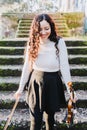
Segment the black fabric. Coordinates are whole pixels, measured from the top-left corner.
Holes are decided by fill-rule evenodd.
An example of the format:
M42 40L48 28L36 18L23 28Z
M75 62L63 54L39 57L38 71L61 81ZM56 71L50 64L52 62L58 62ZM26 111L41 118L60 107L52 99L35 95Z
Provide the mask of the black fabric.
M54 113L52 113L52 112L47 114L46 112L42 113L44 112L40 112L40 110L38 108L34 110L34 111L33 113L30 109L30 120L31 118L30 130L40 130L42 126L42 122L43 116L44 115L45 124L46 128L46 130L54 130Z
M30 130L40 130L41 129L42 121L42 117L43 113L41 112L40 111L37 107L36 111L35 109L33 113L30 108L30 120L31 118Z
M58 73L59 72L47 72L35 71L35 69L32 73L28 88L28 100L29 98L28 102L29 106L33 113L34 111L37 107L37 105L41 112L42 111L46 111L47 113L51 112L55 112L60 110L60 108L66 106L66 103L64 94L64 90L63 86L62 81Z
M28 90L28 88L31 77L33 70L32 70L29 75L28 80L24 87L24 90Z

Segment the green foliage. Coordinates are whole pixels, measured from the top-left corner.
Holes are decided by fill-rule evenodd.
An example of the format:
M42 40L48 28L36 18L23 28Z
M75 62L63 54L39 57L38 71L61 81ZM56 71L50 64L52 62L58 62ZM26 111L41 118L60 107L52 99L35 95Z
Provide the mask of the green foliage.
M77 40L73 41L69 40L71 41L65 41L67 46L87 46L87 41L80 40L80 41Z
M16 46L21 47L22 47L26 45L26 41L8 41L0 40L0 46L6 46L4 47L8 46L13 47L11 46L18 47Z
M4 100L0 100L0 109L12 109L15 102L15 98L14 100L10 100L10 98L5 100L3 99ZM25 102L26 101L20 101L17 106L17 109L19 109L22 108L20 109L27 108L27 106Z
M16 58L18 59L11 58L7 59L3 58L0 58L0 65L18 65L23 64L23 60L24 62L23 58Z
M72 64L78 64L83 65L87 65L87 58L83 57L85 58L77 58L69 59L69 63Z
M10 83L1 83L0 86L0 91L13 91L17 90L19 85L18 84Z
M87 90L87 83L85 82L73 82L73 86L74 90L79 90L77 89L82 90Z
M74 49L76 48L72 49L70 49L72 48L68 49L68 54L75 54L73 55L77 54L76 55L82 54L87 55L87 48L81 48L83 49L78 48Z
M2 49L1 47L0 51L0 55L23 55L24 53L24 49L17 49L13 48L9 49Z
M67 22L67 24L70 29L79 27L83 26L84 14L85 13L80 13L82 12L78 13L64 13L63 15L65 18Z
M72 69L71 71L71 75L74 76L87 76L87 69Z
M21 75L21 71L17 69L16 70L6 69L2 70L4 69L0 69L0 76L4 77L5 76L20 76Z

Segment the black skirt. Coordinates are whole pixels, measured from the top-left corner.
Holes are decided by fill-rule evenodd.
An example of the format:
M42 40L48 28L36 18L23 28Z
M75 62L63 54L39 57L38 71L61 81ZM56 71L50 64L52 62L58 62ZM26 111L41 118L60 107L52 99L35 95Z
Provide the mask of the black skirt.
M37 108L41 110L42 111L46 111L47 113L50 112L56 112L60 110L60 108L61 108L66 106L66 102L64 92L63 84L61 78L59 74L59 72L45 72L33 70L32 74L31 75L28 87L27 100L27 102L31 110L33 111Z

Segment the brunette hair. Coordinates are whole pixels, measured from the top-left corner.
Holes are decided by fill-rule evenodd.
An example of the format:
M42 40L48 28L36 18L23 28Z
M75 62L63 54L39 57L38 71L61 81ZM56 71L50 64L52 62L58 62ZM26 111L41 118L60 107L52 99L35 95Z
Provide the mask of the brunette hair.
M40 40L39 41L40 31L40 22L44 20L46 20L49 24L51 28L51 33L49 37L47 38L51 39L49 40L55 42L56 53L58 54L58 50L59 51L57 46L58 42L58 38L55 26L54 22L51 17L47 14L40 14L36 16L35 16L33 20L31 25L30 32L29 43L28 43L30 47L29 51L29 55L30 59L34 61L35 59L38 55L38 51Z

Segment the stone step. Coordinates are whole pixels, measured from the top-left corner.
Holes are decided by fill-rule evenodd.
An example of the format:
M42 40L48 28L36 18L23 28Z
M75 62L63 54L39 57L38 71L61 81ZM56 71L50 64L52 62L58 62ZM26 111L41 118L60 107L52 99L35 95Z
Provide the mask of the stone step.
M83 69L81 68L86 69L87 69L87 65L76 65L70 64L70 69Z
M8 76L10 77L3 77L5 78L1 77L0 78L0 84L3 83L14 83L18 84L20 80L20 77L16 77L18 76L14 77Z
M67 49L73 49L71 50L76 49L82 49L82 50L87 48L87 46L81 46L77 45L79 46L67 46Z
M23 66L24 65L0 65L0 69L7 70L7 69L16 70L14 69L22 70ZM85 68L85 67L84 66L84 68Z
M72 54L68 55L69 59L80 58L87 58L87 55L78 54L78 55L77 55Z
M69 39L70 38L66 39L68 38L65 38L66 45L69 47L70 46L87 46L87 41L83 39L79 39L73 38L72 37L72 41L70 40L71 38Z
M71 48L73 49L69 48L66 50L68 50L68 54L80 55L79 54L87 55L87 48L80 48L82 49L78 48Z
M70 71L72 76L87 76L87 68L85 69L81 68L83 69L71 69Z
M19 30L16 31L19 32L19 30L21 31L26 29L26 32L23 33L22 32L18 34L26 34L26 35L29 35L29 33L27 33L28 30L29 30L30 33L30 30L29 27L26 26L20 26L18 27ZM67 33L68 30L67 28L62 28L61 26L60 28L56 28L56 31L58 31L58 29L60 30L59 35L60 33ZM28 28L28 29L27 28Z
M16 91L18 89L20 77L19 80L15 82L13 81L12 83L11 81L9 82L10 81L6 82L8 81L4 82L0 82L0 91ZM74 90L87 90L87 83L85 82L73 82L73 86ZM65 90L66 88L66 86L64 85ZM14 79L14 78L13 77L13 79ZM0 78L0 80L1 80L1 79ZM7 78L7 80L8 80L8 79Z
M24 51L25 47L23 46L24 47L17 46L19 47L5 46L0 46L0 55L19 55L17 54L23 55L24 53ZM87 55L87 46L77 46L75 47L67 47L68 52L69 54L73 54L76 55L74 54L79 55L83 54Z
M15 92L16 91L0 91L0 100L2 100L7 101L5 100L10 101L8 100L14 101L15 100L13 96ZM75 90L78 100L87 100L87 90L83 91L85 90L77 90L76 92ZM25 98L26 92L25 90L22 94L21 99L20 97L20 101L25 101ZM65 89L65 95L67 101L69 99L69 95L67 91Z
M0 69L8 69L15 70L16 69L21 70L23 67L23 65L0 65ZM70 69L87 69L87 65L75 65L71 64L70 67Z
M64 18L60 17L60 19L56 18L53 18L57 24L57 22L62 23L60 22L66 23L66 20ZM32 21L32 19L28 18L30 19L22 19L21 18L20 23L31 23Z
M0 82L0 91L16 91L18 89L19 83L20 82L16 82L12 83L11 81L11 83L7 82L9 83L3 82L4 83ZM73 82L73 86L74 90L87 90L87 83L85 82ZM65 84L64 87L66 90ZM1 80L1 79L0 78L0 80ZM19 78L19 80L20 80L20 79Z
M22 65L24 61L22 57L16 56L15 57L13 56L14 57L10 56L10 58L8 55L6 59L6 56L2 57L4 58L0 58L0 65Z
M30 30L31 23L29 22L30 23L26 22L28 23L24 22L20 22L18 26L19 27L28 27ZM66 23L62 23L56 22L55 26L57 27L57 25L59 29L62 28L66 28L64 27L68 28L67 27Z
M16 109L13 115L11 122L14 122L15 125L16 121L19 123L23 122L21 121L25 122L29 122L30 120L30 115L28 107L27 109ZM83 108L77 108L77 109L75 116L75 120L78 121L74 123L80 123L78 122L83 123L87 121L87 116L84 115L87 115L87 109ZM61 111L60 112L56 112L54 116L55 122L63 123L62 122L62 121L64 118L66 113L66 109L61 109ZM11 111L11 109L0 109L0 115L1 119L0 117L0 122L5 121L6 121L9 116L9 115ZM44 118L43 116L43 120L44 122Z
M59 31L57 28L57 32L63 36L68 36L69 35L68 30L69 30L67 25L66 21L64 21L60 18L56 21L58 22L55 21L55 24L56 28L59 27ZM29 23L27 22L28 23L24 22L20 22L23 20L19 21L19 22L17 30L16 37L29 37L29 33L19 33L19 30L23 30L21 29L26 30L30 30L30 29L31 24L29 20ZM62 21L58 20L61 19ZM55 17L54 21L55 19L56 19ZM61 30L62 28L62 32ZM63 31L63 35L62 33ZM58 16L57 15L57 17L58 17Z
M16 109L14 113L12 121L16 121L14 120L19 118L18 122L19 121L21 121L21 119L27 121L29 121L30 120L29 115L29 109L28 108L26 109ZM77 112L75 118L77 118L77 121L80 122L86 122L87 120L87 116L84 115L87 115L87 108L77 108ZM0 118L1 116L0 120L1 118L0 122L3 120L5 120L5 122L8 117L11 111L11 109L0 109ZM54 118L55 116L55 120L59 121L61 124L61 122L65 115L66 109L61 109L61 111L60 112L56 112Z
M16 39L16 37L14 41L14 39L11 39L7 40L9 39L1 40L0 41L0 46L4 46L8 47L6 46L17 47L24 47L26 44L27 39Z
M24 53L24 48L22 49L21 47L20 49L18 48L19 49L15 48L11 48L13 49L7 48L0 48L0 55L23 55Z
M21 76L21 70L15 69L16 70L6 69L0 69L0 76L2 77L9 76L13 76L13 77L17 76Z
M17 82L13 83L9 83L3 82L5 83L0 83L0 91L16 91L18 89L19 83L20 82L15 83ZM84 84L83 84L85 88L86 90L86 85ZM80 86L80 85L79 84L79 86ZM82 88L82 87L81 86L81 88Z
M18 28L17 33L18 31L19 30L23 30L21 29L25 30L29 30L29 28L24 26L18 26Z
M15 91L7 91L9 92L5 91L0 91L0 105L1 107L0 108L4 109L8 109L12 108L12 104L13 105L15 101L14 96ZM77 102L76 106L78 107L87 108L87 91L79 90L77 90L76 93L78 99ZM27 103L26 105L25 97L26 93L24 92L21 97L19 101L19 103L17 107L18 108L27 108ZM69 98L69 95L65 90L65 95L67 102Z
M25 37L23 38L28 38L29 36L29 34L24 34L26 33L21 34L17 33L19 34L16 34L16 37L20 38Z
M0 49L6 49L4 50L8 49L6 50L10 49L9 50L17 49L18 50L25 49L25 47L24 46L20 47L22 46L12 46L14 47L10 46L0 46Z
M87 82L87 76L72 76L72 81L75 82L80 82L78 83L83 82Z
M4 40L0 40L0 46L14 46L14 47L17 47L17 46L25 46L28 39L27 38L4 39ZM70 38L70 39L69 38L64 38L64 40L65 40L66 44L69 48L70 46L87 46L87 41L85 41L84 39L76 39L76 38ZM72 40L71 40L72 39Z
M16 69L0 69L0 75L1 77L10 76L20 76L22 72L22 70ZM80 68L82 69L71 69L70 71L72 76L87 76L87 67L86 69Z
M77 57L72 56L72 58L69 58L69 64L72 64L77 65L75 64L80 65L87 65L87 57L85 56L86 57L82 57L84 56L80 57L79 56Z
M87 122L86 124L87 120L87 119L85 115L87 115L87 110L82 108L78 108L80 109L77 109L74 119L74 125L72 127L68 128L66 124L62 123L63 118L64 119L66 112L66 110L65 109L61 109L61 111L57 113L56 112L54 116L55 122L54 126L55 130L59 129L57 130L78 130L76 129L80 130L83 129L81 130L86 130ZM30 117L29 110L27 109L16 109L14 113L11 121L8 127L8 130L11 130L11 128L14 128L14 130L29 130L30 124ZM1 108L0 112L1 110L0 114L1 114L0 126L0 130L3 130L4 127L11 111L12 110L4 110L6 109L2 110ZM45 130L45 125L43 121L42 130ZM44 122L44 118L43 116L43 120Z
M29 33L31 31L29 30L25 30L21 29L23 30L17 30L16 34L21 33Z
M68 29L66 25L64 25L56 24L56 30L57 32L59 28L60 31L59 32L63 31L61 32L66 32L67 34ZM30 26L25 24L26 25L22 24L24 25L19 25L18 28L17 32L20 32L18 31L23 29L24 31L26 28L27 32L29 30L30 32Z
M17 47L19 48L15 47L14 48L12 47L0 47L0 55L24 55L24 51L25 47ZM83 49L77 48L73 48L71 49L69 48L67 49L68 51L69 56L70 54L75 55L83 55L84 58L84 55L87 55L87 48L81 48Z
M10 76L6 77L2 78L4 77L0 77L0 83L19 83L20 79L20 75L19 77L15 76L17 77L13 77ZM73 82L77 82L80 83L81 82L86 83L87 81L87 76L72 76L72 80Z
M22 58L23 60L24 56L25 55L17 55L19 54L16 55L12 54L14 55L10 54L12 55L0 55L0 58L5 59L9 59L14 58L12 59Z
M22 55L18 54L14 55L15 54L11 55L0 55L0 58L6 59L4 58L8 59L9 58L16 58L14 59L20 58L24 58L24 55L20 54ZM82 59L87 58L87 55L84 55L81 54L77 55L71 55L67 56L69 57L69 59L82 58Z
M24 48L25 45L24 43L24 46L20 46L20 43L19 46L16 46L6 45L7 44L0 46L0 49L24 49L25 47ZM67 46L67 49L82 49L82 50L87 48L87 46L81 46L77 45L79 46Z
M0 65L14 65L12 64L16 65L23 64L24 58L23 60L22 56L20 57L17 55L13 56L15 55L9 55L5 56L7 55L3 55L1 56L0 57ZM74 64L75 66L75 64L80 65L78 64L83 65L87 65L87 55L70 55L69 58L69 62L70 64Z

